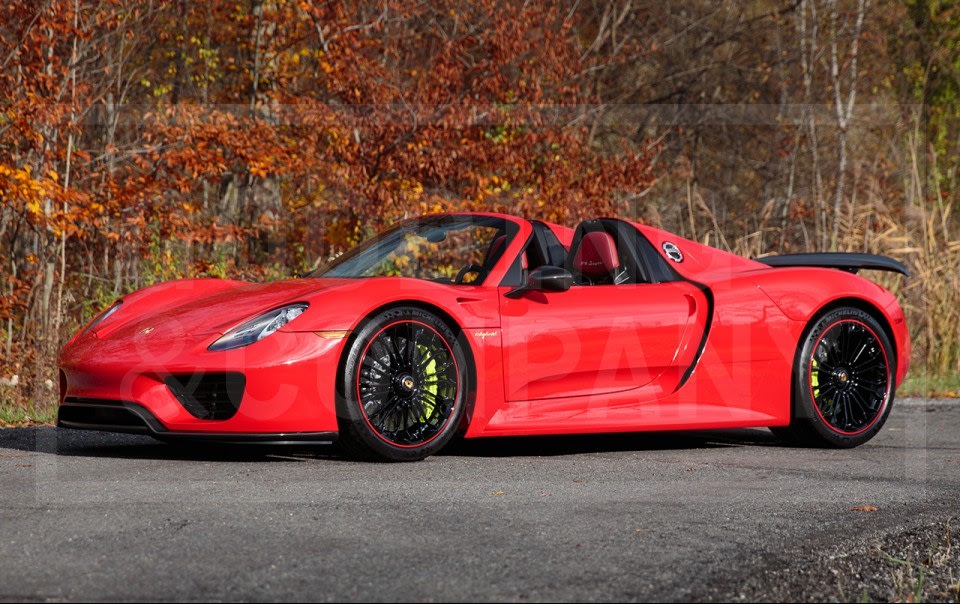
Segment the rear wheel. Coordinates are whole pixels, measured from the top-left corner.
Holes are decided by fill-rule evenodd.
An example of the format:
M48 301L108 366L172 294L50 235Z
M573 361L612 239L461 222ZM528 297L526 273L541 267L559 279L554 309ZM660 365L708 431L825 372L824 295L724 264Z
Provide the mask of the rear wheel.
M348 349L338 390L338 421L340 429L339 446L351 457L392 461L413 461L422 459L438 451L454 436L463 414L466 388L466 359L455 333L436 315L415 307L390 309L374 317L359 330Z
M849 448L865 443L881 429L891 411L894 395L895 359L890 341L883 329L870 314L855 308L843 307L828 312L816 321L806 335L798 352L795 369L791 426L771 429L777 436L788 442L806 446Z

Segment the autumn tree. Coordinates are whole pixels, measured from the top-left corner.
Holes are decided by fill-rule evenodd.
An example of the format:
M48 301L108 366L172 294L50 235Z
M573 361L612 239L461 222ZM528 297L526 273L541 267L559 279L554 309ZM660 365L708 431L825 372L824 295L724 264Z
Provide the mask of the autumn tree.
M1 9L0 122L0 259L4 265L5 372L25 372L24 360L36 367L34 385L50 374L52 353L83 317L122 293L160 279L199 274L252 278L287 275L334 254L383 226L405 216L447 209L501 210L571 222L594 213L616 214L653 180L645 151L626 136L603 153L591 144L584 112L599 100L589 77L591 59L577 33L581 13L547 3L460 0L418 4L399 2L310 2L289 0L137 2L129 0L65 0L61 2L11 2Z

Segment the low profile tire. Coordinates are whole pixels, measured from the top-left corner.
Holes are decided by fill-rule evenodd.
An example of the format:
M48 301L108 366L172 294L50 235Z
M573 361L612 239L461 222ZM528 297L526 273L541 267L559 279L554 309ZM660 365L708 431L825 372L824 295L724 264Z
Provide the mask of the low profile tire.
M828 312L814 322L799 345L794 371L792 417L790 426L770 429L782 440L790 444L812 447L849 448L859 446L874 437L886 421L893 404L896 361L892 345L881 325L869 314L856 308L842 307Z
M385 311L371 318L351 338L338 382L337 410L340 433L337 446L349 457L383 461L420 461L443 448L456 433L463 416L466 398L466 357L454 331L436 315L415 307L402 307Z

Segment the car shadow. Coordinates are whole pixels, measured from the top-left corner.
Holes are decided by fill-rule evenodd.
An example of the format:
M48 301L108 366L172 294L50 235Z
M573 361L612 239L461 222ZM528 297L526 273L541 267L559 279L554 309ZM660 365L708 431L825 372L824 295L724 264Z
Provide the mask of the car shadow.
M782 446L781 442L766 429L737 429L733 430L686 432L653 432L586 435L501 437L475 439L458 439L448 445L438 455L481 457L528 457L559 456L592 453L639 452L696 449L713 449L748 446Z
M0 448L29 453L50 454L63 457L74 457L217 462L277 462L304 461L303 457L340 459L331 445L301 445L283 446L259 444L246 445L215 443L166 443L147 436L83 430L60 429L51 427L35 428L13 428L0 430Z
M341 456L335 447L328 445L291 445L199 443L165 443L146 436L42 427L38 428L13 428L0 430L0 449L73 457L219 462L301 462L310 460L353 461ZM784 446L766 429L737 429L724 431L637 433L592 435L499 437L479 439L455 439L437 455L484 458L565 456L583 454L731 448L750 446Z

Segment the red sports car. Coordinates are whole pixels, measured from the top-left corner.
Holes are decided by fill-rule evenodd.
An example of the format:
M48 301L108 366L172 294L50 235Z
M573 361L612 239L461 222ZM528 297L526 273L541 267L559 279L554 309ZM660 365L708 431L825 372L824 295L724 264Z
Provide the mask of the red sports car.
M430 215L402 222L303 278L263 284L204 278L167 282L127 295L103 312L67 343L60 354L60 427L146 433L161 439L288 442L335 442L351 455L386 460L417 460L440 450L457 432L466 437L768 427L783 438L806 445L850 447L866 442L881 429L909 365L910 343L903 312L891 292L854 274L859 268L907 272L896 260L866 254L805 254L749 260L630 221L606 218L586 221L574 228L486 212Z

